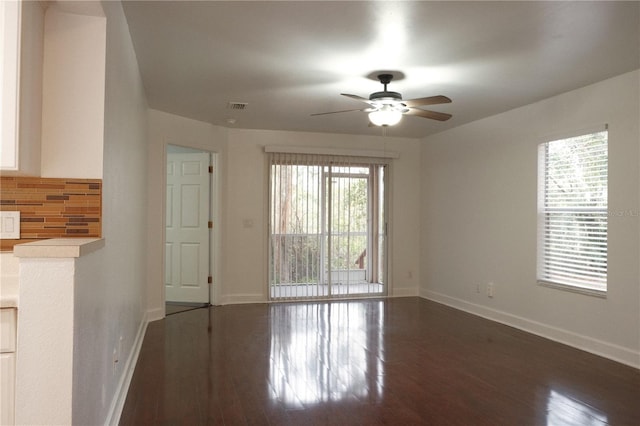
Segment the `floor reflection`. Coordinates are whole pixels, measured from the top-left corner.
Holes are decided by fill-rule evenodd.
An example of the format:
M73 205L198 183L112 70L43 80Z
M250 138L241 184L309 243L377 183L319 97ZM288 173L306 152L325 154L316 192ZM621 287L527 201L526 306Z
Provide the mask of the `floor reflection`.
M383 301L372 301L368 303L357 303L343 302L312 304L275 304L271 306L271 336L269 377L270 393L273 399L289 407L293 407L331 401L356 400L374 401L382 397L384 384L384 369L380 354L383 350L382 328L384 320Z
M547 426L567 426L571 425L590 426L606 426L608 420L607 415L592 407L578 400L554 390L550 390L547 405Z

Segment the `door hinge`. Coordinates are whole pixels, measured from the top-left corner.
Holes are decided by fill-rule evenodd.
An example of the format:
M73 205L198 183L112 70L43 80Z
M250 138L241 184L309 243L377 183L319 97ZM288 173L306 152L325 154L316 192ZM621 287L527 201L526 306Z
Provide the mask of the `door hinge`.
M208 228L211 229L213 228L213 223L212 221L208 221Z
M211 175L213 172L213 166L209 166L208 169L208 171Z
M212 276L208 276L208 284L212 284Z

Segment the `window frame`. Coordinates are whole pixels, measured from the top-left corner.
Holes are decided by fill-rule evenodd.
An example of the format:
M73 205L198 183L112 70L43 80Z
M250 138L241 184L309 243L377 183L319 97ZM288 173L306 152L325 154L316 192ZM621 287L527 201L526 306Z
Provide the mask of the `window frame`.
M587 129L548 137L538 144L538 169L537 234L536 280L539 285L597 297L606 298L608 289L608 231L609 227L608 214L608 178L609 174L608 167L609 134L607 124ZM572 206L568 204L560 206L549 206L552 202L547 203L547 195L549 191L547 184L547 177L549 166L548 149L551 144L572 141L598 134L605 133L604 140L605 146L603 151L606 159L603 176L599 175L598 179L603 179L606 187L604 199L599 201L604 204L596 207ZM551 242L547 232L553 225L548 225L549 214L558 213L570 214L593 214L592 218L604 220L604 225L600 224L605 233L604 242L604 281L599 284L589 285L586 281L587 274L581 276L582 282L570 282L550 276L547 270L548 260L553 258L546 249ZM590 259L597 257L583 250L578 252L584 254ZM579 219L572 219L572 224L580 224ZM583 237L580 241L587 241L587 237Z

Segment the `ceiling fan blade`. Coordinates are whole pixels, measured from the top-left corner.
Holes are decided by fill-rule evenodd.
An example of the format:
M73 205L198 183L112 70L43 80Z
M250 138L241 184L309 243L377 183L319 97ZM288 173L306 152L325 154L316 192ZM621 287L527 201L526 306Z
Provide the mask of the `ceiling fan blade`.
M349 112L356 111L363 111L366 109L351 109L347 110L344 110L328 112L318 113L310 114L311 116L315 116L332 114Z
M401 101L408 107L413 107L420 106L433 105L446 103L450 103L453 101L448 97L441 95L437 95L439 96L435 96L413 99Z
M426 110L415 108L411 108L406 112L403 113L406 115L410 115L423 117L440 121L445 121L451 118L453 116L450 114L444 113Z
M370 104L371 104L371 101L368 99L357 95L341 93L343 94L340 95L344 96L360 101Z

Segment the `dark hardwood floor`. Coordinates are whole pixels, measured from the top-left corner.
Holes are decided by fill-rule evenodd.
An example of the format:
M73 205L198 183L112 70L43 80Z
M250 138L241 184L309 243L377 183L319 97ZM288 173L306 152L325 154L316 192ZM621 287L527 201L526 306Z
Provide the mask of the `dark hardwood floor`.
M236 305L190 310L149 324L121 418L120 425L189 425L212 424L237 425L554 425L640 425L640 371L627 366L419 298L307 303Z
M177 302L165 302L165 315L167 316L176 314L191 310L198 309L202 308L210 304L199 303Z

